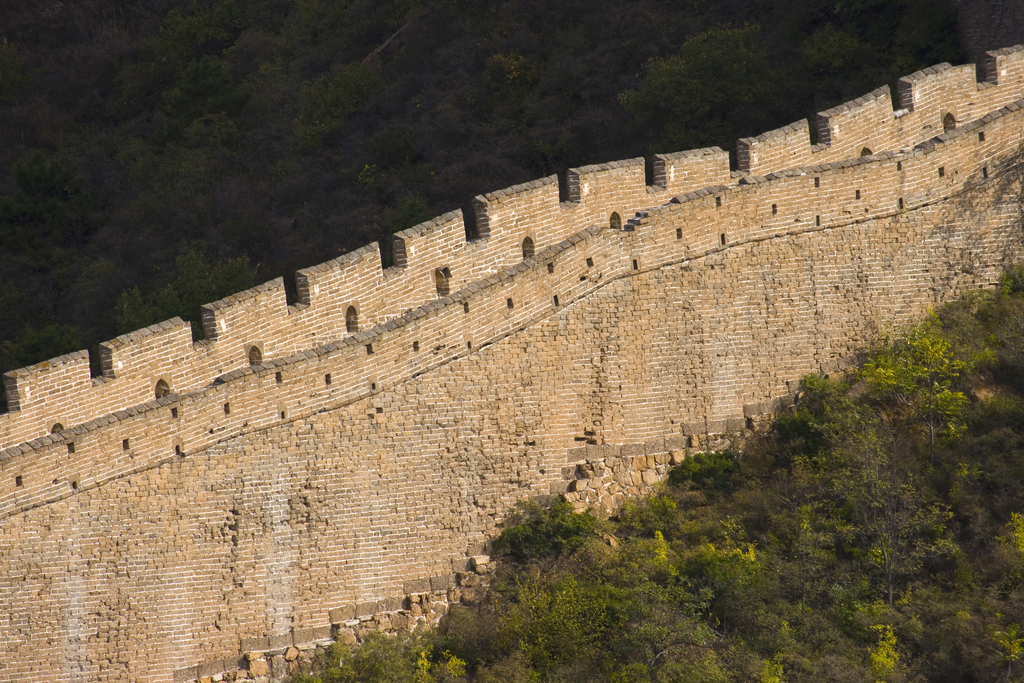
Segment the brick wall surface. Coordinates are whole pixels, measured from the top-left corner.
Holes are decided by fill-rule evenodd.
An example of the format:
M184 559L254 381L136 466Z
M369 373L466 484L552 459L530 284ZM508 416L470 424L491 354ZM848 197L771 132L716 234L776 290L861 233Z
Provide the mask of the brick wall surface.
M186 326L177 319L106 342L101 349L102 377L90 378L87 354L81 352L5 374L4 382L11 412L0 415L0 449L46 435L57 425L68 427L135 405L152 396L160 379L178 393L203 387L225 373L247 366L254 346L262 358L281 358L350 335L346 314L353 308L359 331L383 324L429 301L496 274L522 260L527 238L537 251L589 226L624 223L637 211L663 204L671 197L702 188L732 185L727 154L717 147L655 156L652 171L654 186L646 186L643 158L567 170L563 199L554 176L477 197L472 201L477 235L468 240L462 214L457 210L394 236L395 267L383 269L377 243L296 274L298 303L288 304L281 278L201 308L205 341L192 345ZM987 52L983 65L984 79L977 83L975 65L938 65L899 79L899 110L894 112L888 86L817 115L819 144L810 146L806 120L736 144L740 177L856 158L863 154L908 149L944 131L945 121L961 127L1024 96L1024 46Z
M515 500L563 491L581 503L613 498L662 474L671 458L668 440L744 426L748 418L773 409L802 375L848 364L888 323L906 324L937 303L996 282L1004 265L1021 256L1020 170L1024 101L1017 101L910 149L754 176L669 198L670 170L647 189L640 159L569 171L568 202L560 202L554 178L477 198L479 240L465 241L461 214L450 214L400 235L395 269L383 270L375 247L300 272L299 303L288 307L278 280L203 308L208 341L193 345L178 320L116 339L104 348L104 377L89 380L87 357L76 353L14 374L7 386L22 414L42 426L33 439L0 452L0 681L187 681L203 662L235 661L253 639L280 640L335 624L351 605L385 612L423 583L441 592L483 547ZM703 178L721 172L719 149L660 160ZM450 295L437 297L436 269L449 268ZM360 330L342 334L349 305L359 309ZM143 403L161 377L174 392ZM44 437L54 416L68 421L63 431ZM535 242L535 257L522 259L524 237ZM255 344L263 360L250 368L246 353ZM67 397L97 400L75 412ZM609 227L611 212L621 213L623 230ZM630 207L658 205L634 216Z

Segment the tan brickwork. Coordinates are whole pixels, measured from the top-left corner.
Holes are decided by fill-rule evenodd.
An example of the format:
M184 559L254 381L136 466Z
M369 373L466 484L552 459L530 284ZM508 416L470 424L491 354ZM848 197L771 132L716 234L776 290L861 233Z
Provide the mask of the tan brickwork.
M102 376L90 378L87 354L80 352L9 373L3 378L11 412L0 415L0 449L46 435L56 424L67 428L153 398L160 378L177 392L203 388L224 373L246 366L254 346L262 359L280 358L348 336L347 314L350 308L357 312L358 329L368 329L394 319L429 301L495 274L523 259L523 242L528 238L537 252L589 226L625 225L633 214L691 190L732 185L727 154L716 147L654 157L653 186L646 186L643 158L568 170L564 202L560 202L557 177L553 176L478 197L473 200L477 236L469 240L460 210L394 235L395 266L383 270L377 243L297 273L298 303L289 307L281 278L202 307L202 322L206 339L192 346L186 326L177 319L106 342L101 349ZM959 127L1024 96L1024 49L1020 46L987 53L984 82L976 83L974 66L937 65L899 80L901 110L893 112L887 87L818 115L819 145L809 146L806 121L737 142L740 173L753 175L858 157L862 152L894 151L910 147L941 132L947 114Z
M952 67L946 62L900 79L898 83L899 109L894 111L890 89L886 86L855 100L819 113L815 122L819 144L810 145L807 122L800 121L780 129L738 141L737 152L740 172L759 175L786 168L806 166L858 157L867 152L894 151L909 148L944 131L944 119L948 113L957 127L1024 97L1024 50L1019 47L989 52L984 64L985 80L977 82L975 64Z
M16 372L8 385L21 414L39 422L33 439L0 451L0 681L172 681L238 662L244 653L292 647L298 637L376 614L412 612L407 596L433 592L446 598L517 499L563 491L578 504L614 505L617 497L646 490L684 449L708 435L741 430L758 416L777 409L802 375L845 367L889 324L905 324L940 302L995 283L1004 266L1022 255L1019 164L1024 124L1024 101L1017 101L911 149L754 176L669 198L669 187L646 188L640 159L584 168L568 173L568 202L560 202L554 177L477 199L478 240L465 241L461 213L450 214L399 235L395 268L383 271L375 245L299 273L299 304L287 306L280 279L203 308L208 340L192 345L186 324L176 320L122 337L103 347L103 377L90 380L84 352ZM720 153L671 158L698 173L718 173ZM434 270L449 267L450 295L438 297ZM347 307L359 309L360 330L346 331ZM162 378L173 392L156 400L151 392ZM523 238L535 241L535 257L522 259ZM105 402L87 403L107 389L123 392ZM63 432L45 436L55 418L67 419ZM263 358L250 368L247 353L256 344ZM621 211L622 229L610 228L610 214Z

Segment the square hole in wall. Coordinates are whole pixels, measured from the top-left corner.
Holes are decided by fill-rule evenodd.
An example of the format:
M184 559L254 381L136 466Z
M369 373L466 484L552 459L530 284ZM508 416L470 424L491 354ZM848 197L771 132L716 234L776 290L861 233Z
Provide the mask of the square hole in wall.
M938 168L938 176L940 177L944 177L945 175L945 170L944 166Z
M513 299L509 298L508 297L506 301L507 307L510 310L514 308L514 304Z
M280 418L281 420L285 420L286 418L286 411L282 410L281 412L280 410Z
M122 440L122 447L123 451L128 451L130 448L130 440L126 438Z
M861 199L861 190L859 189L858 188L855 192L855 199Z
M275 375L275 380L277 384L281 384L283 381L283 376L281 372L276 372Z
M377 390L377 386L376 382L372 382L371 381L370 386L371 391L375 391Z
M982 177L987 180L989 173L988 175L988 170L987 166L985 166L981 168L982 173Z
M821 223L821 219L820 215L816 215L818 216L815 216L815 225L818 227L820 227Z
M560 305L559 301L559 297L557 295L553 295L553 304L556 308Z
M412 345L413 350L414 352L418 352L420 348L420 344L419 341L414 341Z
M22 487L23 485L23 479L22 475L16 475L15 480L15 486L18 487Z
M173 419L177 419L179 414L178 412L178 408L174 407L175 408L171 408L170 414Z
M471 341L467 341L466 346L467 346L467 350L472 350L472 343Z
M978 137L979 142L984 142L985 140L985 133L983 132L979 132Z
M777 204L772 204L772 213L773 215L777 215L778 211Z
M182 449L180 445L176 444L174 447L175 453L176 454L178 455L182 455Z
M900 161L898 161L896 165L896 170L898 171L902 171L902 162Z
M721 196L716 196L716 207L721 207L722 205L722 200Z
M898 197L898 209L903 211L904 207L904 200L901 196L899 199Z
M633 270L639 270L638 260L634 259L633 258L632 263Z
M463 305L464 313L469 313L470 311L469 303L464 301Z
M814 180L814 186L815 188L819 188L820 186L820 177L815 177Z
M326 373L324 377L325 383L326 386L330 386L332 383L332 377L330 373Z
M382 407L376 407L375 410L376 414L383 414L384 410Z
M548 263L547 266L547 270L549 274L553 274L555 271L554 263Z
M726 243L726 234L721 232L720 237L720 244L724 246Z
M77 490L79 487L79 482L76 480L70 480L70 485L73 490Z
M366 352L368 356L374 353L373 345L371 344L367 344L365 348L366 348Z
M586 264L588 268L589 268L593 267L594 263L592 258L588 257L586 260Z
M71 454L75 453L75 444L72 442L68 442L67 445L67 449L69 454Z
M225 403L223 406L223 410L225 415L229 415L230 413L230 407L229 403Z
M675 232L676 232L676 239L681 241L682 237L682 230L681 228L677 228Z

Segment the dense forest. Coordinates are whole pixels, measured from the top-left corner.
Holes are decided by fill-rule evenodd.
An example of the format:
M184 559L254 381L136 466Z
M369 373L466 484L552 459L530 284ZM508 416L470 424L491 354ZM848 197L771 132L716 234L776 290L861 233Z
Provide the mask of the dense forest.
M629 501L612 520L575 512L563 499L522 504L493 545L500 560L489 591L471 606L453 607L440 629L394 637L371 635L360 650L337 645L298 683L495 683L804 682L949 683L1024 679L1024 336L1024 267L1005 275L1000 291L979 293L945 307L914 328L879 345L858 372L842 377L806 377L799 402L740 452L697 452L671 471L664 487L648 499Z
M176 315L196 322L200 305L281 274L290 288L292 272L380 239L388 259L389 234L468 203L472 196L584 164L717 144L731 150L738 136L761 133L855 97L930 64L962 61L955 7L945 0L602 0L551 2L528 0L80 0L74 3L4 0L0 13L0 372L49 358Z

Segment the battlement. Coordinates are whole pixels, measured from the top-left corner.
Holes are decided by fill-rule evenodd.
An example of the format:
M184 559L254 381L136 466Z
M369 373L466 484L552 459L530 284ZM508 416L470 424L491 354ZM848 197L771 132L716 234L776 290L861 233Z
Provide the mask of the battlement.
M1024 97L1024 48L1017 46L988 53L984 66L985 78L978 83L974 64L952 67L946 62L914 73L898 80L898 97L900 109L893 111L890 88L884 86L868 94L817 114L815 124L819 144L810 145L808 124L805 120L752 138L740 139L736 145L739 171L755 175L762 175L778 169L837 161L886 150L907 149L936 134L976 119L1008 103Z
M653 180L655 187L663 189L667 195L674 196L695 187L704 187L720 184L727 184L731 182L731 174L728 153L717 146L668 154L656 154L653 159Z
M331 277L347 282L368 260L381 283L409 276L380 270L377 248L366 248L302 272L305 303L291 310L285 304L280 279L203 307L209 340L191 345L187 325L178 318L105 343L104 378L88 380L88 357L83 351L8 374L8 387L28 410L66 420L65 413L45 412L55 396L64 399L66 387L89 386L81 395L123 382L136 392L133 407L65 425L63 431L0 450L0 518L19 509L70 494L69 481L76 490L171 457L202 451L229 435L261 429L303 415L366 399L429 369L455 360L559 311L616 280L682 261L694 261L766 240L886 220L935 205L965 189L997 179L1009 152L1016 151L1024 139L1024 98L962 127L938 135L912 149L740 178L736 185L704 187L678 196L633 218L626 230L593 225L556 242L542 232L531 233L551 243L513 265L495 266L494 272L367 329L306 348L285 346L282 340L253 329L249 337L234 331L253 319L288 320L310 312L324 296ZM181 364L181 359L208 359L217 345L228 342L240 349L244 339L258 340L267 356L220 373L201 386L188 387L181 373L198 372ZM406 259L426 256L422 263L434 265L454 252L440 247L462 228L461 214L452 213L398 234L406 246ZM751 393L750 386L732 385L700 419L742 419L747 404L781 395L795 373ZM551 202L554 179L482 198L488 209L534 196ZM636 160L617 165L579 169L579 179L610 172L636 173ZM164 378L175 392L152 401L153 377ZM119 459L109 455L120 442L131 445ZM822 348L821 368L839 358ZM495 212L505 226L518 219ZM986 285L995 283L999 270L991 270ZM358 306L358 296L341 300ZM458 268L468 262L448 260Z
M479 196L472 200L477 235L467 239L462 211L450 212L393 236L394 267L383 269L377 243L296 273L298 304L288 305L281 277L201 308L204 341L192 344L187 324L177 318L103 343L100 350L101 377L90 377L88 353L82 351L5 374L4 382L10 413L0 415L0 447L9 447L140 404L164 394L201 390L225 374L364 334L415 309L501 273L590 226L636 229L635 213L699 190L698 196L732 204L768 180L775 195L773 214L764 215L764 206L753 207L740 224L706 230L700 222L679 229L688 234L703 229L701 243L748 232L752 225L780 225L781 215L801 225L827 217L817 214L792 215L788 208L800 203L779 188L778 181L795 177L781 170L798 168L801 175L839 172L830 165L841 161L844 174L854 167L889 168L890 152L909 149L934 137L947 144L973 128L963 126L1024 97L1024 46L989 52L982 83L975 82L975 66L936 65L899 81L901 110L894 112L887 86L817 115L820 145L810 146L807 120L737 142L740 175L730 173L727 153L716 147L655 156L652 187L646 186L644 160L639 158L569 169L566 175L566 201L560 201L557 177L552 176ZM892 196L873 190L841 210L849 214L892 208ZM889 179L904 188L899 198L909 206L917 192L905 170ZM963 181L955 169L942 179L921 178L921 190Z

